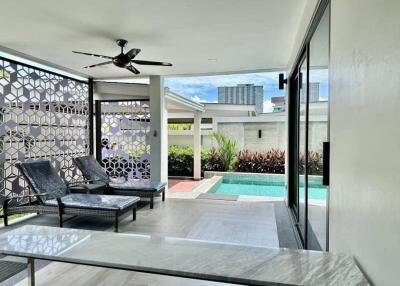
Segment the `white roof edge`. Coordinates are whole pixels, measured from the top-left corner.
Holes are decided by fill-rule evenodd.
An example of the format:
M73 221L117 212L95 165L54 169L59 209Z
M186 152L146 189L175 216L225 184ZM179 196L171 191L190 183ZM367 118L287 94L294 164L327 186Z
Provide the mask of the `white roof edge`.
M177 103L184 105L192 109L203 112L205 111L204 106L203 104L197 102L190 99L184 97L174 92L173 92L167 88L165 90L165 95L166 99L170 100Z

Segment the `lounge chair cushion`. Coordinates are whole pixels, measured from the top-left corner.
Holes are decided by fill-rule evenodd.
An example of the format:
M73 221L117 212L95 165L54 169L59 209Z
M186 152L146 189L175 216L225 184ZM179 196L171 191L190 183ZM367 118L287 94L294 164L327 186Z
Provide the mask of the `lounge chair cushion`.
M38 197L39 201L43 202L47 199L52 199L55 197L61 197L65 196L68 192L68 188L65 182L60 177L55 169L48 160L37 160L39 161L24 162L17 165L21 172L22 172L35 193L38 194L50 194L46 198L42 197Z
M147 192L145 191L152 192L156 192L160 190L166 186L166 183L152 182L145 182L129 181L125 181L127 182L119 183L110 183L109 186L114 189L119 190L136 191Z
M130 207L139 201L141 199L138 197L134 197L118 196L87 194L70 194L60 198L65 208L71 208L97 209L102 210L122 210ZM46 200L45 205L53 206L57 206L57 202L54 198L53 200Z
M77 157L73 159L74 164L77 166L87 180L91 180L95 182L99 181L101 182L108 183L110 180L107 174L93 156L89 155L87 156Z

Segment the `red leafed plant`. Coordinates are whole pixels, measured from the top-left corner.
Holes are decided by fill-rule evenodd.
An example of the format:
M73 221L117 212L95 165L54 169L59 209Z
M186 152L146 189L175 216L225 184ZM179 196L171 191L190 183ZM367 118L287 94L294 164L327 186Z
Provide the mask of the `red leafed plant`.
M265 152L252 152L248 150L244 150L239 152L236 159L235 171L239 172L262 173L268 173L283 174L285 171L285 152L280 150L276 150L272 149L272 150Z

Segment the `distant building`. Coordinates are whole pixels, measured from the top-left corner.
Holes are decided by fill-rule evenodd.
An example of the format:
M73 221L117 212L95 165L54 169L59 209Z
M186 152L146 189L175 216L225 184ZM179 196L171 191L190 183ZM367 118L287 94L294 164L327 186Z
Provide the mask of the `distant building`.
M273 104L273 112L280 112L285 111L286 107L286 99L283 95L278 97L273 97L272 96L271 101ZM319 102L319 83L309 83L309 102L312 103ZM301 103L305 103L304 92L300 94L300 97Z
M255 105L256 113L263 113L263 86L256 86L253 84L239 84L236 86L218 87L218 103L229 104L240 104Z
M278 97L273 97L272 96L271 101L273 105L273 112L280 112L285 111L285 109L286 101L285 96L280 96Z

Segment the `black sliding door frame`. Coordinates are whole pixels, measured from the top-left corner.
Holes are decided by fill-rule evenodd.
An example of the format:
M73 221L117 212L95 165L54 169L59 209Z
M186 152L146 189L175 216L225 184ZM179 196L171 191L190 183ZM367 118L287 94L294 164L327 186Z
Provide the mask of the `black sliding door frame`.
M308 151L309 97L309 86L310 64L310 42L331 0L320 0L312 20L295 61L295 64L289 74L288 79L288 170L288 204L295 222L302 245L306 250L308 247L308 230L309 226L308 215ZM305 206L305 230L303 234L300 228L299 222L300 216L300 211L299 207L300 203L299 192L299 154L300 112L300 84L302 83L300 67L306 63L307 71L307 85L305 99L305 143L305 165L304 178L305 196L304 200ZM329 216L329 212L327 207L327 239L326 250L329 250L329 230L328 226ZM326 200L329 207L329 196ZM328 135L329 133L329 123L328 125Z
M300 90L303 83L301 67L305 65L307 69L306 79L307 77L306 85L304 120L304 141L308 143L309 101L309 45L306 45L301 54L301 56L296 67L291 74L289 80L289 110L288 114L289 130L288 138L289 140L288 156L289 166L288 170L289 178L289 185L288 200L290 209L295 220L295 225L298 231L302 245L305 247L308 237L308 163L308 144L305 144L304 157L304 191L305 189L304 198L305 209L304 212L305 219L304 224L304 232L302 232L300 222L300 196L298 191L300 186L299 177L300 176L299 169L300 162L299 157L300 151L300 115L300 106L301 102L300 97Z

